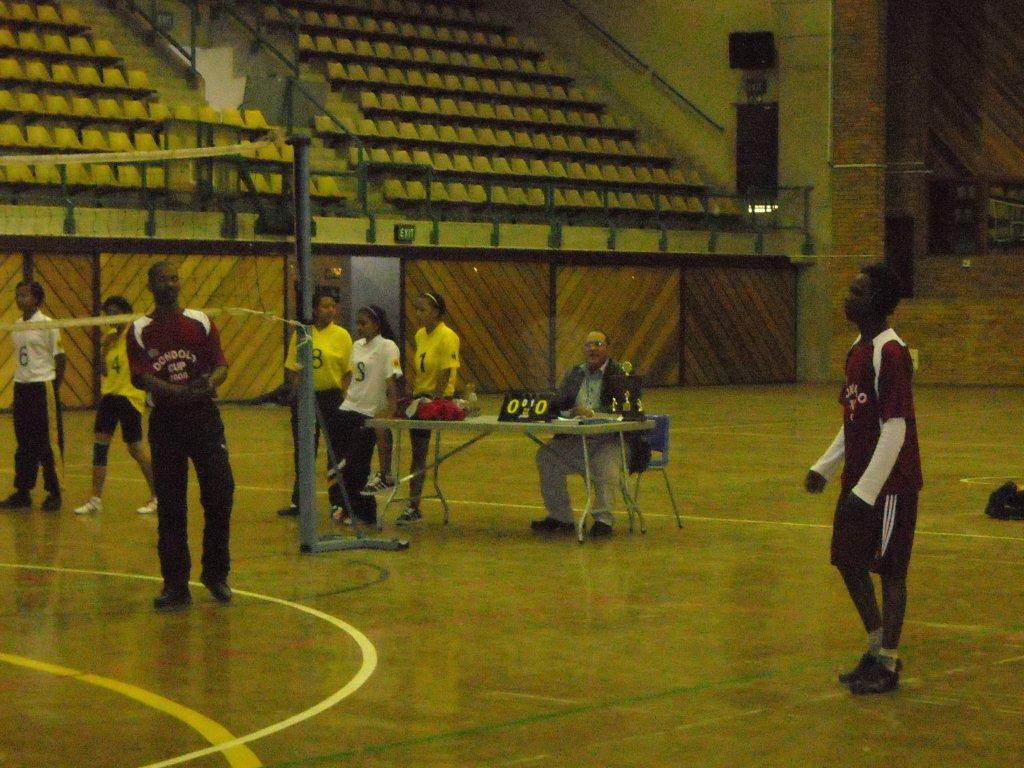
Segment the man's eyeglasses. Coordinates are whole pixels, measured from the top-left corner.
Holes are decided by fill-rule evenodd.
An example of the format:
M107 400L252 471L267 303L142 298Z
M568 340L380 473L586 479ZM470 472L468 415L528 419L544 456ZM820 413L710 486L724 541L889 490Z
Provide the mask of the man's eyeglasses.
M603 341L586 341L583 345L584 349L591 348L601 348L606 346L607 342Z

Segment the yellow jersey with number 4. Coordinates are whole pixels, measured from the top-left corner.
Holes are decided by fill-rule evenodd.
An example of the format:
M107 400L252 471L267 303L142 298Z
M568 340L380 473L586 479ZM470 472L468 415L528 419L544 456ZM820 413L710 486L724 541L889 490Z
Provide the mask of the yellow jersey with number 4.
M342 389L344 378L349 370L349 361L352 349L352 340L348 331L333 323L329 323L323 330L311 326L313 382L314 390L319 391L335 389ZM290 338L285 367L289 370L299 371L300 367L297 361L296 339L299 333L295 332Z
M414 386L414 394L432 394L436 388L442 372L451 369L451 373L442 396L450 397L454 394L456 383L456 371L460 366L460 340L457 334L442 322L439 322L429 334L425 328L421 328L415 333Z
M142 413L145 409L145 393L132 385L128 362L126 340L126 333L115 328L108 328L105 332L105 338L106 350L104 356L104 367L101 377L101 395L117 395L126 397Z

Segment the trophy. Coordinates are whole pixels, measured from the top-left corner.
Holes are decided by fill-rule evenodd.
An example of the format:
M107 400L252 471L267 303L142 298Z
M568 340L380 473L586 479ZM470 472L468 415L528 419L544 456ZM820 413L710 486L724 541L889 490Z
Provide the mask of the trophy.
M610 390L613 394L612 399L612 411L626 420L643 420L643 406L641 396L641 390L642 382L640 377L632 375L634 365L627 361L622 363L623 374L612 376L610 383Z

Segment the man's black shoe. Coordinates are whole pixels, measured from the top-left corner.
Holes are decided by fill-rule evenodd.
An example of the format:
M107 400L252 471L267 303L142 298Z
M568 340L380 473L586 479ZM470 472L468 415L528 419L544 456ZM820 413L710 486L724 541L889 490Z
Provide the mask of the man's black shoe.
M165 589L153 602L154 609L159 612L167 612L179 610L186 608L191 605L192 600L190 592L187 588L183 590L169 590Z
M28 492L24 491L17 491L0 501L0 509L22 509L31 507L31 498Z
M297 505L293 504L289 506L278 510L277 513L280 516L285 516L294 517L298 516L299 512Z
M54 512L60 510L62 505L62 497L58 494L49 494L42 503L41 508L44 511Z
M570 533L575 531L575 523L569 522L561 521L551 517L547 517L543 519L531 521L530 525L532 530L538 532L547 532Z
M202 582L216 600L221 603L227 603L231 601L232 597L232 591L226 582L222 580L218 581L207 580L203 579Z
M612 536L613 532L612 526L606 523L599 521L595 521L588 533L589 537L594 538L603 538Z
M876 656L870 665L857 677L852 680L849 685L850 691L857 695L887 693L898 689L899 669L890 671Z
M838 679L841 684L848 685L856 678L861 676L874 664L877 657L870 653L865 653L861 658L855 668L839 675ZM902 661L897 658L896 667L898 673L902 667Z

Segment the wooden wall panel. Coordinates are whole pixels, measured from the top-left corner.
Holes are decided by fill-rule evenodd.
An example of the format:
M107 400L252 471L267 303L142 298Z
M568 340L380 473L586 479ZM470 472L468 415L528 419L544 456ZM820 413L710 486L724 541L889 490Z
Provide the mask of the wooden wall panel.
M646 383L654 385L674 385L679 383L681 344L679 331L680 309L680 270L676 268L571 266L557 268L556 337L556 368L559 379L570 367L582 361L582 342L588 330L602 330L610 336L612 357L620 361L627 360L633 363L637 374L642 375Z
M406 368L413 357L413 337L416 330L412 313L412 300L425 289L439 292L445 299L448 310L447 323L459 334L461 341L461 381L475 383L481 392L498 392L512 388L541 389L550 386L549 268L546 264L519 262L491 262L410 260L405 263L405 309L403 319L406 343Z
M746 384L796 381L796 325L795 270L718 267L700 267L686 270L684 276L684 384Z
M16 284L23 278L23 254L0 254L0 322L7 324L15 322L20 314L15 301ZM0 408L7 409L11 408L13 397L13 376L15 367L12 341L6 333L0 351Z
M180 299L182 306L195 308L244 307L279 315L283 314L284 258L277 256L179 256L165 257L158 255L103 254L100 259L101 270L100 277L101 297L116 294L125 296L140 313L152 309L152 295L148 292L146 272L152 264L164 258L178 265L182 288ZM284 348L281 323L256 317L222 316L215 319L230 368L227 380L220 390L221 399L230 400L250 398L273 389L281 383Z
M43 286L46 294L42 309L45 314L55 319L87 317L93 314L93 290L95 267L94 257L88 255L32 254L33 278ZM84 327L62 330L62 343L68 360L60 395L62 404L69 407L93 405L95 399L94 382L95 354L94 332Z

